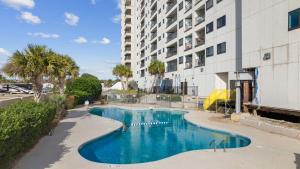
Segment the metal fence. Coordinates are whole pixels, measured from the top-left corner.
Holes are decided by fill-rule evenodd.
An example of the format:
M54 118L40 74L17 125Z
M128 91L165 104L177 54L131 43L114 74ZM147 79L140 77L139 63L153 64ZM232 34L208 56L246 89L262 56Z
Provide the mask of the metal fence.
M132 94L121 93L111 92L104 93L106 96L108 104L109 103L113 103L134 104L143 104L154 105L163 107L178 108L197 108L201 109L203 106L203 100L205 99L202 99L196 96L192 96L180 94L175 94L155 93L151 93L141 92L142 91Z

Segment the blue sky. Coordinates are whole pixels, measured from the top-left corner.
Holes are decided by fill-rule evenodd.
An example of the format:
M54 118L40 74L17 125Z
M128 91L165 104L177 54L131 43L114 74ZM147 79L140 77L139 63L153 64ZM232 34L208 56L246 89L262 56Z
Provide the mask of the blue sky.
M115 64L120 63L120 17L119 0L0 0L0 66L4 64L9 56L16 50L24 49L28 43L41 44L46 45L56 51L63 54L67 54L74 58L81 69L81 73L91 73L102 79L114 78L111 71Z

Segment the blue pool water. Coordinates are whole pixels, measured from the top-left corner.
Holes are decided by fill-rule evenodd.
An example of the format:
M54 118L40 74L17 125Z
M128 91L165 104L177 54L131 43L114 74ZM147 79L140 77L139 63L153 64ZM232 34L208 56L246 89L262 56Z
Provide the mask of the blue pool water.
M197 126L190 123L185 120L184 117L185 112L180 111L160 110L139 110L135 111L116 108L94 108L89 111L93 114L117 120L123 123L125 127L107 135L91 141L80 147L79 152L83 157L94 162L116 164L128 164L148 162L158 160L184 152L193 150L210 149L214 147L214 139L217 148L233 148L244 147L250 144L250 139L238 135L234 135L226 132L218 131ZM94 131L98 129L90 129Z

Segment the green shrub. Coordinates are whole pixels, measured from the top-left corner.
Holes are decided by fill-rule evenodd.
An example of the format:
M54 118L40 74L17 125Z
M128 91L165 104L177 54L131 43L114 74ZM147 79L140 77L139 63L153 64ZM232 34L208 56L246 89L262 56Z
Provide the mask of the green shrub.
M75 103L78 104L83 104L85 100L93 101L97 99L98 99L101 94L102 90L102 87L100 81L94 76L88 74L84 74L84 75L67 84L66 89L66 94L75 96Z
M56 107L54 104L46 103L37 103L30 101L21 101L4 108L0 108L0 168L5 167L5 164L7 164L19 153L33 146L38 140L38 139L48 131L51 123L55 117L56 113Z

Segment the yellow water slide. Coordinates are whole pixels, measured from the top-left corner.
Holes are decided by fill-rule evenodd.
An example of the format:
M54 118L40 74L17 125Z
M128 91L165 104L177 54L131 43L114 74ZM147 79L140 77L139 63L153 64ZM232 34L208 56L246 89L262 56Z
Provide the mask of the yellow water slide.
M211 107L215 105L216 101L224 101L224 102L226 101L235 100L235 90L219 89L215 89L204 101L203 108L206 110L210 109Z

